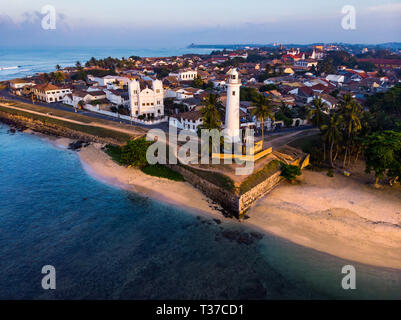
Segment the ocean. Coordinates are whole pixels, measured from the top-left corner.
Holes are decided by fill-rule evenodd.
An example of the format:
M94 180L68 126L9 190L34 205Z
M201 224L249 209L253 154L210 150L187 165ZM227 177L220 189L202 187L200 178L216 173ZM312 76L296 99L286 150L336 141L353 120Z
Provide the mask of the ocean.
M87 174L82 167L77 154L36 135L10 131L8 126L0 124L0 299L332 299L350 299L401 298L401 271L363 265L302 247L268 234L253 234L243 223L216 215L217 220L104 184ZM343 290L341 268L351 263L357 269L356 290ZM43 275L41 271L46 264L56 268L56 290L43 290L41 284ZM227 235L235 233L252 240L245 243L236 241Z
M30 49L4 48L0 48L0 81L29 76L39 72L49 72L57 70L55 67L58 63L61 67L74 66L78 60L83 64L93 56L97 59L109 57L109 56L117 58L134 56L149 57L162 57L179 55L192 53L205 54L211 53L212 49L192 48L168 48L146 49L122 48L57 48L35 49Z

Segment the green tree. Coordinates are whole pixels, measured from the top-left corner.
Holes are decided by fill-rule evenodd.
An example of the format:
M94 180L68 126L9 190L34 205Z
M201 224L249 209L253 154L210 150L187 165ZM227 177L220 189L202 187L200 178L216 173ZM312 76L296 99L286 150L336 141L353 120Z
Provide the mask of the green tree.
M367 137L364 142L364 153L366 164L366 172L369 173L374 170L376 180L375 184L378 184L379 180L383 178L386 173L394 180L398 179L400 175L401 161L401 132L392 131L388 130L380 133L375 133Z
M57 83L61 83L65 81L66 77L64 73L60 71L59 71L54 74L54 81Z
M342 119L338 115L334 114L329 118L328 124L326 124L322 125L321 130L322 128L322 138L325 144L327 142L330 148L329 151L329 156L331 167L334 167L333 158L333 154L334 146L338 146L342 136L340 128L341 121Z
M214 94L210 94L208 98L206 106L201 110L202 114L203 123L201 127L205 129L211 130L214 129L219 129L221 126L221 118L219 110L221 107L221 103L218 102L218 96Z
M198 75L193 81L192 85L194 86L192 87L199 88L203 88L204 84L204 83L201 77Z
M295 181L296 177L301 175L302 174L301 170L299 166L290 165L283 163L281 163L281 176L282 176L290 182L292 183Z
M308 111L307 118L311 121L313 125L318 127L319 129L323 123L326 117L326 113L325 112L328 108L326 103L323 102L321 98L316 98L312 100L312 104L308 107Z
M55 67L57 71L58 69L58 71L61 70L61 67L58 63Z
M362 107L349 95L345 95L344 100L340 105L340 113L342 121L344 138L346 142L345 152L344 156L343 167L345 167L346 163L347 155L349 158L349 164L351 159L351 147L355 141L355 137L358 132L362 129L361 119L362 113Z
M121 148L121 153L120 160L122 164L134 166L138 168L142 168L148 165L146 157L146 153L148 148L152 143L152 141L148 141L144 138L138 138L140 139L132 140L128 141L126 145Z
M265 119L269 118L274 121L275 117L272 105L271 106L271 101L263 96L264 95L259 95L258 99L257 100L255 104L254 102L255 109L252 110L252 115L256 117L261 124L262 128L262 141L264 141L264 123Z

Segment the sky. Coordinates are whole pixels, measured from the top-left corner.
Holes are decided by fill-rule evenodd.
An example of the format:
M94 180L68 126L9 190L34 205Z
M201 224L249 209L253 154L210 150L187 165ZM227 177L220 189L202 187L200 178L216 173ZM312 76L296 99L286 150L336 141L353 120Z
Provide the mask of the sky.
M281 1L273 0L153 0L149 1L137 0L0 0L0 45L8 47L70 46L127 47L184 47L191 43L208 44L241 44L248 43L266 44L275 42L303 44L321 42L375 43L392 42L401 42L401 0L291 0ZM344 30L341 23L344 16L341 11L344 5L353 5L356 11L356 28L352 30ZM47 14L40 11L47 5L53 6L56 13L56 29L46 30L42 28L42 21Z

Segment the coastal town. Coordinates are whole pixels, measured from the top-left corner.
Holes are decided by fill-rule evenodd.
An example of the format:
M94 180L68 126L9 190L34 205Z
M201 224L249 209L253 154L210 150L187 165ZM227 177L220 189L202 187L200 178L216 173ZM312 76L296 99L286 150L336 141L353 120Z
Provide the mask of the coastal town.
M77 151L88 173L113 185L176 205L209 214L221 224L221 214L303 245L344 258L380 266L400 267L399 244L400 205L399 194L401 171L400 105L401 89L401 55L399 50L370 46L323 44L298 47L274 44L266 47L217 48L209 54L189 54L172 57L139 57L91 59L71 67L55 66L55 71L2 82L0 93L0 118L7 124L58 137L56 143ZM177 132L196 139L196 145L212 145L207 154L208 163L199 163L199 155L189 154L190 162L179 158L179 163L149 163L146 152L152 143L144 138L153 129L157 130L157 141L162 133ZM241 135L241 129L253 129L251 152L240 148L227 153L225 142L200 140L203 129L225 131L229 141L244 146L250 137ZM253 237L234 233L226 236L241 244L254 242ZM243 175L236 172L247 161L252 162L251 171ZM186 148L183 139L173 153Z
M24 97L37 104L70 106L74 111L85 110L137 124L152 125L167 122L171 125L196 132L202 123L202 109L210 94L215 94L222 105L227 103L227 71L236 67L241 77L240 116L241 127L250 127L261 131L261 121L251 114L258 95L262 95L271 101L275 115L274 120L267 117L263 125L267 131L308 125L306 107L315 99L320 99L330 110L336 108L346 95L350 95L363 106L370 95L386 91L400 82L401 58L399 52L364 48L359 52L337 45L316 45L300 48L292 48L280 45L276 45L269 48L246 48L238 50L218 50L206 55L195 54L173 57L143 58L133 56L128 58L115 59L111 57L99 60L93 58L83 64L78 61L75 67L62 67L58 65L54 72L38 74L22 79L9 80L7 93L19 97Z
M13 300L9 311L32 310L33 303L17 309L14 300L97 301L94 310L102 310L102 300L124 300L127 311L145 319L256 319L276 311L282 316L316 313L316 305L339 300L401 300L401 0L307 1L161 1L4 1L0 16L0 300ZM342 306L330 312L340 317L349 312ZM121 307L104 307L115 316ZM356 307L358 315L373 309ZM78 314L73 308L62 309ZM43 303L37 309L43 314Z

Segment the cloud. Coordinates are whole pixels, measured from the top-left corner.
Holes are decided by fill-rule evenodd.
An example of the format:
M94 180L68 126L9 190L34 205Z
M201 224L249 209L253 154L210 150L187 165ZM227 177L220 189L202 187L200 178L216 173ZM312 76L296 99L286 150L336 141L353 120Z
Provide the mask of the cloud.
M368 13L369 12L380 13L390 13L392 14L397 13L401 13L401 3L388 3L390 4L386 4L377 6L372 6L367 8Z

